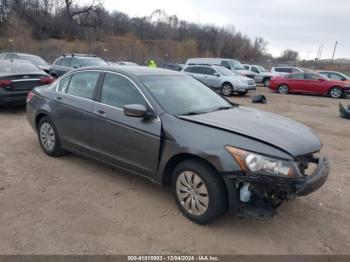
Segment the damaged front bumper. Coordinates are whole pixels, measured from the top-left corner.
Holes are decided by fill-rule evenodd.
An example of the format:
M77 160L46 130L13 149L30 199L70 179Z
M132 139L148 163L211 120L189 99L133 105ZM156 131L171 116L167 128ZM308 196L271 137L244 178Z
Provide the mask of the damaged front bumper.
M299 196L305 196L319 189L327 180L329 172L329 163L325 157L309 157L308 162L316 164L316 167L310 175L306 175L306 174L299 178L288 178L273 176L259 175L249 176L242 173L224 176L229 195L230 211L236 213L240 216L245 217L263 218L272 217L275 213L276 208L285 200L289 200Z

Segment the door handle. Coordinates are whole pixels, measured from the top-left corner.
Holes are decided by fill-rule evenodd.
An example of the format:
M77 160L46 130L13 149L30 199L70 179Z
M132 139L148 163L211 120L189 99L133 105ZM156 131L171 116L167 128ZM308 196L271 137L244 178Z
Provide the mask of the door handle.
M107 117L106 111L105 113L103 110L97 109L93 112L96 114L102 117Z
M61 101L62 101L62 97L58 97L60 96L56 97L56 100Z

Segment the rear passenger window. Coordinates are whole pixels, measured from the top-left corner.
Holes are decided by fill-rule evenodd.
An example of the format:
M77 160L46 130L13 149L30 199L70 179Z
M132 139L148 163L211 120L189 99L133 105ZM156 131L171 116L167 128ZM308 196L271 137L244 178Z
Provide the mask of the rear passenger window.
M73 74L70 81L68 88L67 93L68 94L87 99L92 99L96 84L97 84L98 78L100 73L98 72L88 71L90 72L81 72Z
M67 89L71 76L68 76L60 80L58 88L58 92L63 92L64 94L67 90Z
M112 106L118 108L122 108L126 105L131 104L139 104L143 105L147 108L147 104L144 98L140 92L131 81L124 77L120 75L115 74L107 73L105 77L104 82L102 88L101 99L101 103Z
M210 68L202 68L204 72L204 74L209 75L214 75L215 71L214 69Z
M289 78L294 79L304 79L304 73L299 73L301 74L295 74L289 75Z
M188 67L183 71L191 73L193 72L193 68L192 67Z

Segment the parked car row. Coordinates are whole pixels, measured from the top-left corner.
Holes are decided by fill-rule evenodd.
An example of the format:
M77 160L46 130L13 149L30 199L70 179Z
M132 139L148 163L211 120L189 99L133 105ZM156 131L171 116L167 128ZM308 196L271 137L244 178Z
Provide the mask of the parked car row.
M180 71L192 76L209 87L225 96L230 96L234 94L245 95L250 91L256 91L256 83L262 83L267 87L274 91L281 93L304 93L328 95L335 98L343 97L350 92L348 91L349 83L349 77L341 73L329 71L318 71L319 75L315 76L314 73L305 73L303 69L296 67L289 67L285 66L273 67L269 73L264 67L257 65L241 64L238 60L222 58L191 58L187 60L185 65L173 63L164 63L161 67L175 71ZM57 78L75 69L91 66L105 66L109 65L124 66L139 66L135 63L125 61L107 62L95 55L89 54L65 54L57 58L51 66L41 57L29 54L17 53L0 53L0 63L8 64L12 64L13 69L11 73L29 79L28 81L21 80L22 84L27 86L26 91L22 89L22 95L13 93L7 93L10 91L19 91L15 88L11 89L9 84L5 80L11 80L4 70L2 78L1 91L3 95L1 99L2 103L6 101L24 101L26 92L35 86L35 80L31 81L33 85L27 84L31 79L32 71L24 72L24 63L32 64L38 70L42 70L45 77L52 76L54 78L45 78L45 80L40 80L40 85L49 79ZM22 69L16 72L14 63L21 64Z

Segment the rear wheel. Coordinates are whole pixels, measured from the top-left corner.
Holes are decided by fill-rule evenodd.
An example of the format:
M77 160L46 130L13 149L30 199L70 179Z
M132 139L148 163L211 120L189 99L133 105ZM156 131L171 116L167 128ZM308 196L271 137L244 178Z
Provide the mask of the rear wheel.
M47 117L43 117L39 122L38 126L38 130L39 142L42 148L46 154L50 156L57 157L63 155L65 152L61 147L56 128L55 127L52 121Z
M268 87L270 83L270 79L268 78L267 78L263 80L263 83L264 87Z
M340 98L344 96L344 93L342 89L338 87L334 87L330 89L329 94L332 98Z
M229 83L224 83L222 86L222 94L225 96L232 96L233 92L233 86Z
M283 84L279 86L277 91L279 92L277 93L284 94L288 94L289 92L289 87L285 84Z
M180 163L175 169L172 178L172 187L177 205L184 215L191 220L199 224L207 224L220 217L227 211L227 196L224 183L220 178L216 171L210 166L203 162L195 160L186 160Z

